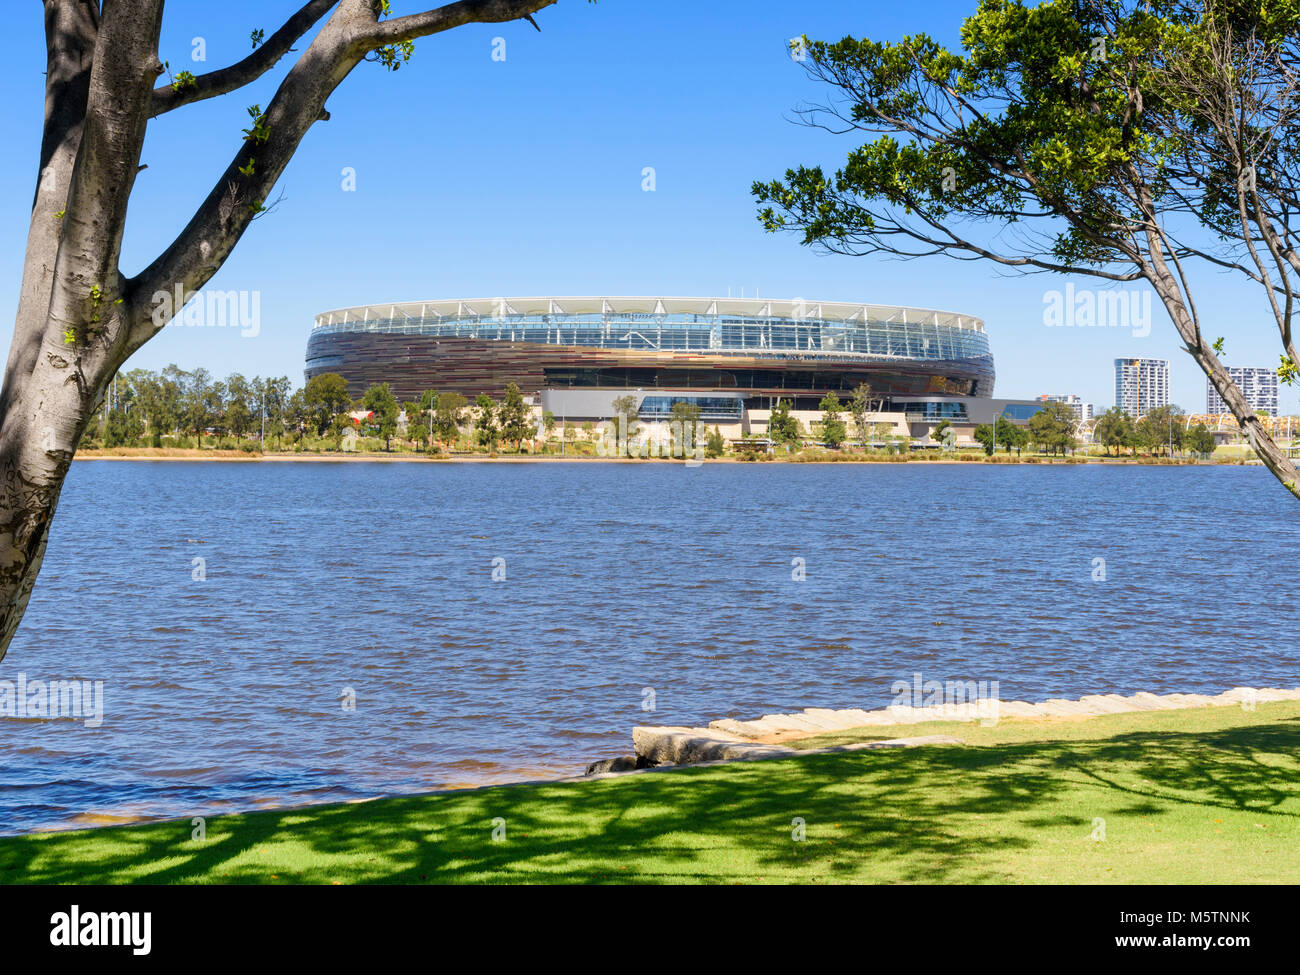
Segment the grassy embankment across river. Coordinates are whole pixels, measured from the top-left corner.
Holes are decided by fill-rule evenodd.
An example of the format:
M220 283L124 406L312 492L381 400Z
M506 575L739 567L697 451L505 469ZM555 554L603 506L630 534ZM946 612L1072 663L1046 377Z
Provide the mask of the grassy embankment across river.
M1079 719L1004 720L991 728L950 722L854 730L805 739L807 748L907 735L952 734L965 745L838 752L786 759L634 773L585 781L507 786L207 818L205 840L194 839L191 819L0 839L0 883L261 883L634 882L1121 883L1296 883L1300 870L1300 701L1262 703L1252 712L1235 706L1116 714Z

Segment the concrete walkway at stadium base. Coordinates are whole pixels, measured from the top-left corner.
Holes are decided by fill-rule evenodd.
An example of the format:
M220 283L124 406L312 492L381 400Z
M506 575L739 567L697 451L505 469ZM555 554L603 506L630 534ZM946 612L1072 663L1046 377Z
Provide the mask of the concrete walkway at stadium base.
M959 739L944 735L901 738L821 749L796 749L780 745L779 741L870 727L891 727L933 721L980 722L987 725L1004 719L1027 720L1058 718L1082 719L1103 714L1223 706L1253 707L1254 703L1300 699L1300 687L1290 689L1237 687L1218 695L1139 692L1128 697L1116 694L1088 695L1075 700L1055 698L1036 703L990 699L919 707L896 705L877 710L808 708L796 713L767 715L752 721L717 719L706 728L637 726L632 730L636 761L639 767L696 764L708 762L784 758L831 751L962 743ZM592 765L592 772L610 771L612 762Z

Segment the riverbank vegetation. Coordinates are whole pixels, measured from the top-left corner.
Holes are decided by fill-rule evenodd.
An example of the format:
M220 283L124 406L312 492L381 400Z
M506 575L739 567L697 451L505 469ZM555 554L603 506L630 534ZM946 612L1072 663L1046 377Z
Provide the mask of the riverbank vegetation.
M483 394L472 404L461 394L426 391L417 401L399 402L386 383L373 385L354 401L342 375L320 374L296 390L288 377L248 379L237 373L220 380L203 368L187 371L172 365L159 372L137 369L121 373L100 404L78 447L83 456L180 456L199 451L254 453L384 452L441 455L476 453L560 453L595 457L597 433L595 423L564 424L545 414L540 431L521 392L512 384L499 404Z
M679 459L686 453L711 459L808 462L955 461L1009 463L1082 462L1104 458L1140 463L1245 462L1244 450L1220 446L1203 426L1190 427L1178 407L1162 407L1137 420L1114 408L1096 420L1094 444L1084 444L1071 408L1050 402L1023 427L1004 418L974 428L975 445L957 445L950 421L940 421L921 439L903 436L879 419L880 402L864 384L843 402L833 393L821 400L821 419L806 426L792 412L788 400L775 402L765 431L728 440L716 425L709 427L696 404L676 402L667 421L652 425L639 420L635 396L614 400L616 439L612 441L595 421L569 422L546 411L538 415L513 383L500 401L481 394L472 402L458 393L427 390L416 400L400 402L387 384L375 384L354 400L342 375L322 374L295 390L288 377L215 377L202 368L187 372L171 365L159 373L137 368L120 374L80 441L79 455L89 458L111 456L171 457L276 454L376 454L432 457L529 455L573 458L610 456ZM652 440L666 430L672 431L667 443Z
M1081 720L1004 721L992 728L952 723L865 730L872 739L931 732L956 735L967 745L860 751L626 775L589 781L512 786L347 804L222 816L123 827L0 838L0 883L735 883L1287 883L1300 868L1300 702L1260 703L1255 711L1226 707L1107 715ZM805 740L810 748L854 739L850 732Z

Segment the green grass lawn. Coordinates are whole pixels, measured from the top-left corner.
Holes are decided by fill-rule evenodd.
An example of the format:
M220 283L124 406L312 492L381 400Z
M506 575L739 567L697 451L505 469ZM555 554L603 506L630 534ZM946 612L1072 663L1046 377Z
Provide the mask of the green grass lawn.
M208 818L206 842L192 840L190 820L0 839L0 883L192 883L527 882L1296 883L1300 875L1300 701L1260 705L1253 713L1230 707L1107 716L1072 722L1005 721L991 729L969 724L935 724L863 731L866 736L954 733L969 745L848 752L631 775L582 783L503 787L294 810ZM864 739L849 733L804 741L812 747ZM803 819L805 840L793 839L795 818ZM494 820L504 821L505 838L493 840Z

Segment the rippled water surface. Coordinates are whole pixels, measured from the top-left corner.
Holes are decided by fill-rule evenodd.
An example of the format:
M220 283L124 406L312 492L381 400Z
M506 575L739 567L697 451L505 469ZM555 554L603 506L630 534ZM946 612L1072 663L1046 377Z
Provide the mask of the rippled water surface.
M1263 469L943 465L522 464L82 462L73 466L29 614L0 669L0 680L105 680L104 725L1 717L0 833L140 816L181 816L581 771L587 761L628 752L634 723L690 724L809 707L883 707L896 679L998 680L1004 700L1143 690L1217 692L1232 686L1300 683L1292 607L1300 509ZM805 559L806 580L793 580L794 560ZM1096 558L1105 559L1105 581L1092 580ZM339 696L354 690L354 712Z

